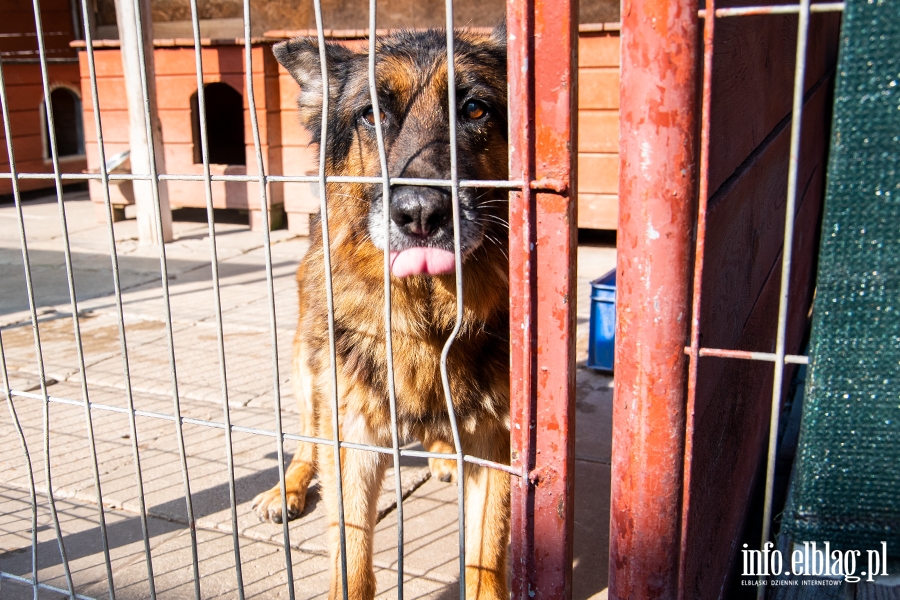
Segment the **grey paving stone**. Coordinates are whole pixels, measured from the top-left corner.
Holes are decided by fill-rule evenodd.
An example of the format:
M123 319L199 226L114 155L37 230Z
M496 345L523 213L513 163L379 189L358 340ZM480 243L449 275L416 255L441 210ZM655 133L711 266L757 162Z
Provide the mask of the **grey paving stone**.
M97 507L61 499L56 499L56 507L66 552L76 592L82 594L99 582L106 583L106 569L103 555ZM0 484L0 512L2 516L3 547L0 553L0 570L24 577L31 577L30 527L31 505L26 491ZM147 573L144 563L144 548L139 519L131 514L108 510L106 516L108 542L113 570L126 565L140 564L146 581ZM38 581L63 589L67 588L59 548L46 497L38 495L37 557L38 556ZM166 540L179 534L178 526L159 519L149 519L150 547L157 547ZM30 598L30 589L4 581L4 599L7 591L16 591L17 595L26 589ZM21 522L30 524L26 531L21 528Z
M457 488L455 484L446 483L430 478L416 492L411 500L404 503L403 509L405 546L404 551L404 568L411 573L450 583L458 581L458 537ZM397 512L392 512L376 526L375 553L375 564L384 567L397 568Z
M576 460L575 501L575 524L573 578L573 600L584 600L605 592L608 585L608 549L609 527L610 466Z
M581 459L610 465L611 455L612 419L612 399L613 395L612 378L595 372L584 367L579 367L576 374L576 456Z
M187 512L175 427L172 421L138 416L137 427L145 503L149 514L186 524ZM221 429L186 423L184 430L193 511L199 526L221 531L231 531L231 511L228 495L226 441ZM51 461L54 487L58 495L90 503L97 501L83 407L50 403ZM278 482L275 439L265 436L236 432L233 438L238 527L241 534L259 540L282 541L282 527L269 523L260 523L250 509L250 502L255 495ZM95 410L92 414L104 504L138 513L139 506L132 447L127 414ZM294 547L319 552L328 550L323 537L326 525L324 506L318 500L318 487L315 483L310 491L306 514L291 524L291 542ZM43 401L27 398L15 398L16 411L32 455L32 466L39 486L43 484L42 424ZM7 422L0 423L0 480L24 489L28 486L27 470L17 437ZM272 416L259 409L232 410L232 423L273 430ZM402 468L403 493L407 496L428 478L429 472L423 460ZM160 414L173 414L171 399L137 392L134 403L138 409ZM222 421L218 408L207 403L184 402L182 416L210 421ZM396 501L393 476L390 469L378 505L380 512L389 512ZM119 406L115 398L117 390L92 387L92 402ZM80 398L80 388L70 383L60 383L49 388L55 397ZM284 451L288 461L295 445L291 443Z

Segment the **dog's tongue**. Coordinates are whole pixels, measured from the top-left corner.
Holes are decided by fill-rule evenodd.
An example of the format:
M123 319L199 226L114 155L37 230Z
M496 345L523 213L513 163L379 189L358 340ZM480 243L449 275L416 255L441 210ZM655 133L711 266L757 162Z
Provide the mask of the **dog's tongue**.
M414 275L439 275L453 272L455 268L455 258L454 253L441 249L429 247L416 247L397 252L391 252L391 271L394 276L402 278Z

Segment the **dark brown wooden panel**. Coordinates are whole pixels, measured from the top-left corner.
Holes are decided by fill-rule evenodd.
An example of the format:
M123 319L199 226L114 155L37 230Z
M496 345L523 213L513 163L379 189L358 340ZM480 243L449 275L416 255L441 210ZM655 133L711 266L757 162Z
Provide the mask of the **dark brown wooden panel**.
M763 141L791 109L797 34L797 15L762 16L721 18L716 21L711 113L710 160L710 191L714 192ZM835 65L840 22L840 15L822 13L811 16L805 89L809 89Z
M775 347L790 139L790 119L783 119L709 201L701 314L701 346L771 352ZM719 598L747 515L750 491L761 461L765 461L773 369L773 363L701 357L698 375L689 516L687 528L688 561L685 598ZM790 354L799 351L814 283L814 262L823 192L831 90L827 75L813 90L804 109L786 349Z

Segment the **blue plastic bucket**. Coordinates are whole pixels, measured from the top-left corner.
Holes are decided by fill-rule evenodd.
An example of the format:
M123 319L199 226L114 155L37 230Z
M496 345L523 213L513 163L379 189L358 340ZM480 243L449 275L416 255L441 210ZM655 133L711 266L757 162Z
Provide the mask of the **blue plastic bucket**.
M613 270L603 276L591 282L591 304L589 330L588 359L587 366L594 369L612 372L614 361L614 348L616 313L615 303L616 285L616 272Z

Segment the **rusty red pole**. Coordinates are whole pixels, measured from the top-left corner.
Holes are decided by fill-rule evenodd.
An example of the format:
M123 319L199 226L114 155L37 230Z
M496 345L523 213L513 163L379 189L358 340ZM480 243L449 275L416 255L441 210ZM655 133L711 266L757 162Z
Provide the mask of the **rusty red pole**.
M512 442L512 463L529 476L512 481L512 542L511 546L512 594L514 598L566 599L571 597L574 511L575 258L577 247L576 190L575 186L576 146L577 1L528 0L508 4L511 177L528 183L525 190L510 195L511 386Z
M679 577L680 521L685 431L686 344L689 319L690 245L696 173L698 20L696 0L624 0L622 8L620 115L620 152L616 354L611 483L609 598L671 600L678 597Z

